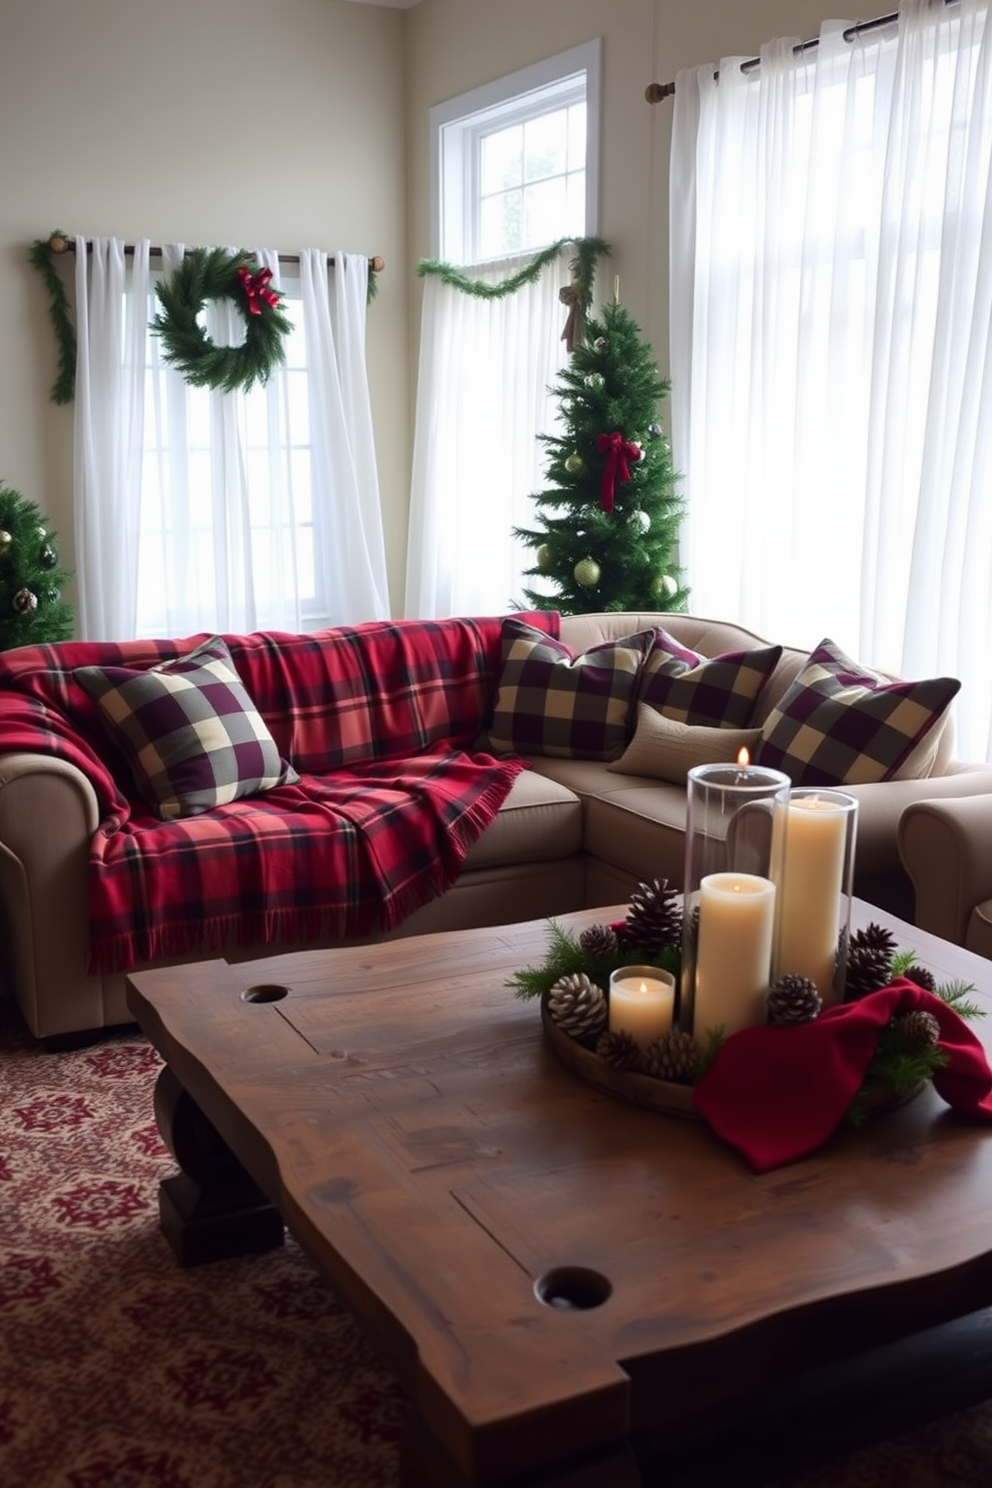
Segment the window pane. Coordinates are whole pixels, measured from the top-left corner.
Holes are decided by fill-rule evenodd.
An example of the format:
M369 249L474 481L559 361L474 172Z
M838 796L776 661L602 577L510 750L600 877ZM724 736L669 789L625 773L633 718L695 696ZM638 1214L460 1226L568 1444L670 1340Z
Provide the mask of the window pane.
M531 246L552 242L566 234L566 186L564 178L559 177L527 188L525 194L524 210L525 214L525 246Z
M522 174L522 159L524 132L521 126L517 125L482 137L480 159L480 192L485 196L520 183Z
M528 245L523 236L523 192L513 191L486 199L480 205L480 256L487 259L513 253Z
M552 175L564 173L567 167L568 130L567 111L561 110L538 117L528 122L524 129L524 179L528 182Z
M587 115L586 104L583 102L568 108L568 170L573 171L580 170L584 171L586 159L586 121Z

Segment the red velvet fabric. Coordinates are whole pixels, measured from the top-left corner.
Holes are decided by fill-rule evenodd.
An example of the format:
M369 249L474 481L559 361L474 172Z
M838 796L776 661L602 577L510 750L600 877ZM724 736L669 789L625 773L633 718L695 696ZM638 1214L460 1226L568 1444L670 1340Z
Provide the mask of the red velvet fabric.
M749 1027L727 1038L693 1092L694 1103L714 1132L743 1155L756 1172L765 1172L805 1156L825 1143L840 1125L875 1051L879 1031L895 1016L920 1009L933 1013L940 1026L940 1045L949 1061L932 1079L935 1089L950 1106L985 1120L992 1120L992 1075L982 1045L963 1019L939 998L901 977L884 989L855 1002L829 1008L812 1022L798 1025Z

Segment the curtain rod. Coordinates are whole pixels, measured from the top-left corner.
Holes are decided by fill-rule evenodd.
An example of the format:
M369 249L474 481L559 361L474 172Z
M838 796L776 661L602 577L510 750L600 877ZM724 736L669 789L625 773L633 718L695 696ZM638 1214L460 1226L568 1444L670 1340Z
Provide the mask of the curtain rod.
M57 233L52 235L48 241L49 250L55 254L76 251L76 240ZM385 258L377 255L368 257L369 271L380 273L385 269ZM289 255L277 254L279 263L300 263L299 255ZM150 256L162 257L162 247L150 246L149 251ZM124 251L126 255L133 255L135 248L131 245L125 245ZM335 261L332 255L328 260L329 264L333 265ZM91 242L87 239L87 252L91 249Z
M881 29L898 22L900 13L896 11L866 21L853 24L843 31L843 40L851 42L858 36ZM650 103L657 103L675 94L676 86L674 81L662 84L652 83L645 89L645 98ZM819 44L819 37L802 41L793 47L793 53L797 56L808 50L815 49ZM741 63L741 71L746 74L760 68L760 57L753 57ZM942 0L945 5L957 4L960 0ZM715 78L719 78L719 69L713 73Z

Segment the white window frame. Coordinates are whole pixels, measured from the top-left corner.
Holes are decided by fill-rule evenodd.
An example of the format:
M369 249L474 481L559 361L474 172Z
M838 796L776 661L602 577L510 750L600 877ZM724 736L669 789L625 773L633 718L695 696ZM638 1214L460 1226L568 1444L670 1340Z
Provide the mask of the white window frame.
M480 261L475 245L475 207L478 196L479 139L498 122L504 128L586 99L585 236L596 235L598 228L601 67L601 38L597 38L433 106L429 112L431 179L431 255L460 265Z

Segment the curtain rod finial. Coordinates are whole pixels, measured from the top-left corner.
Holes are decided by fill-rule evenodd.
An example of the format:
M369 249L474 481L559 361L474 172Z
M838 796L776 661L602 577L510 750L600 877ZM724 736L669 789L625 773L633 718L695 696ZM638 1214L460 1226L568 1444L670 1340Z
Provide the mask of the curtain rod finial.
M369 263L369 267L374 273L379 273L385 270L385 258L379 254L370 258Z
M48 241L48 246L51 252L55 254L61 254L67 251L70 245L64 234L57 232L51 235Z
M651 83L645 90L645 97L648 102L654 104L662 101L666 98L675 95L675 82L668 83Z

